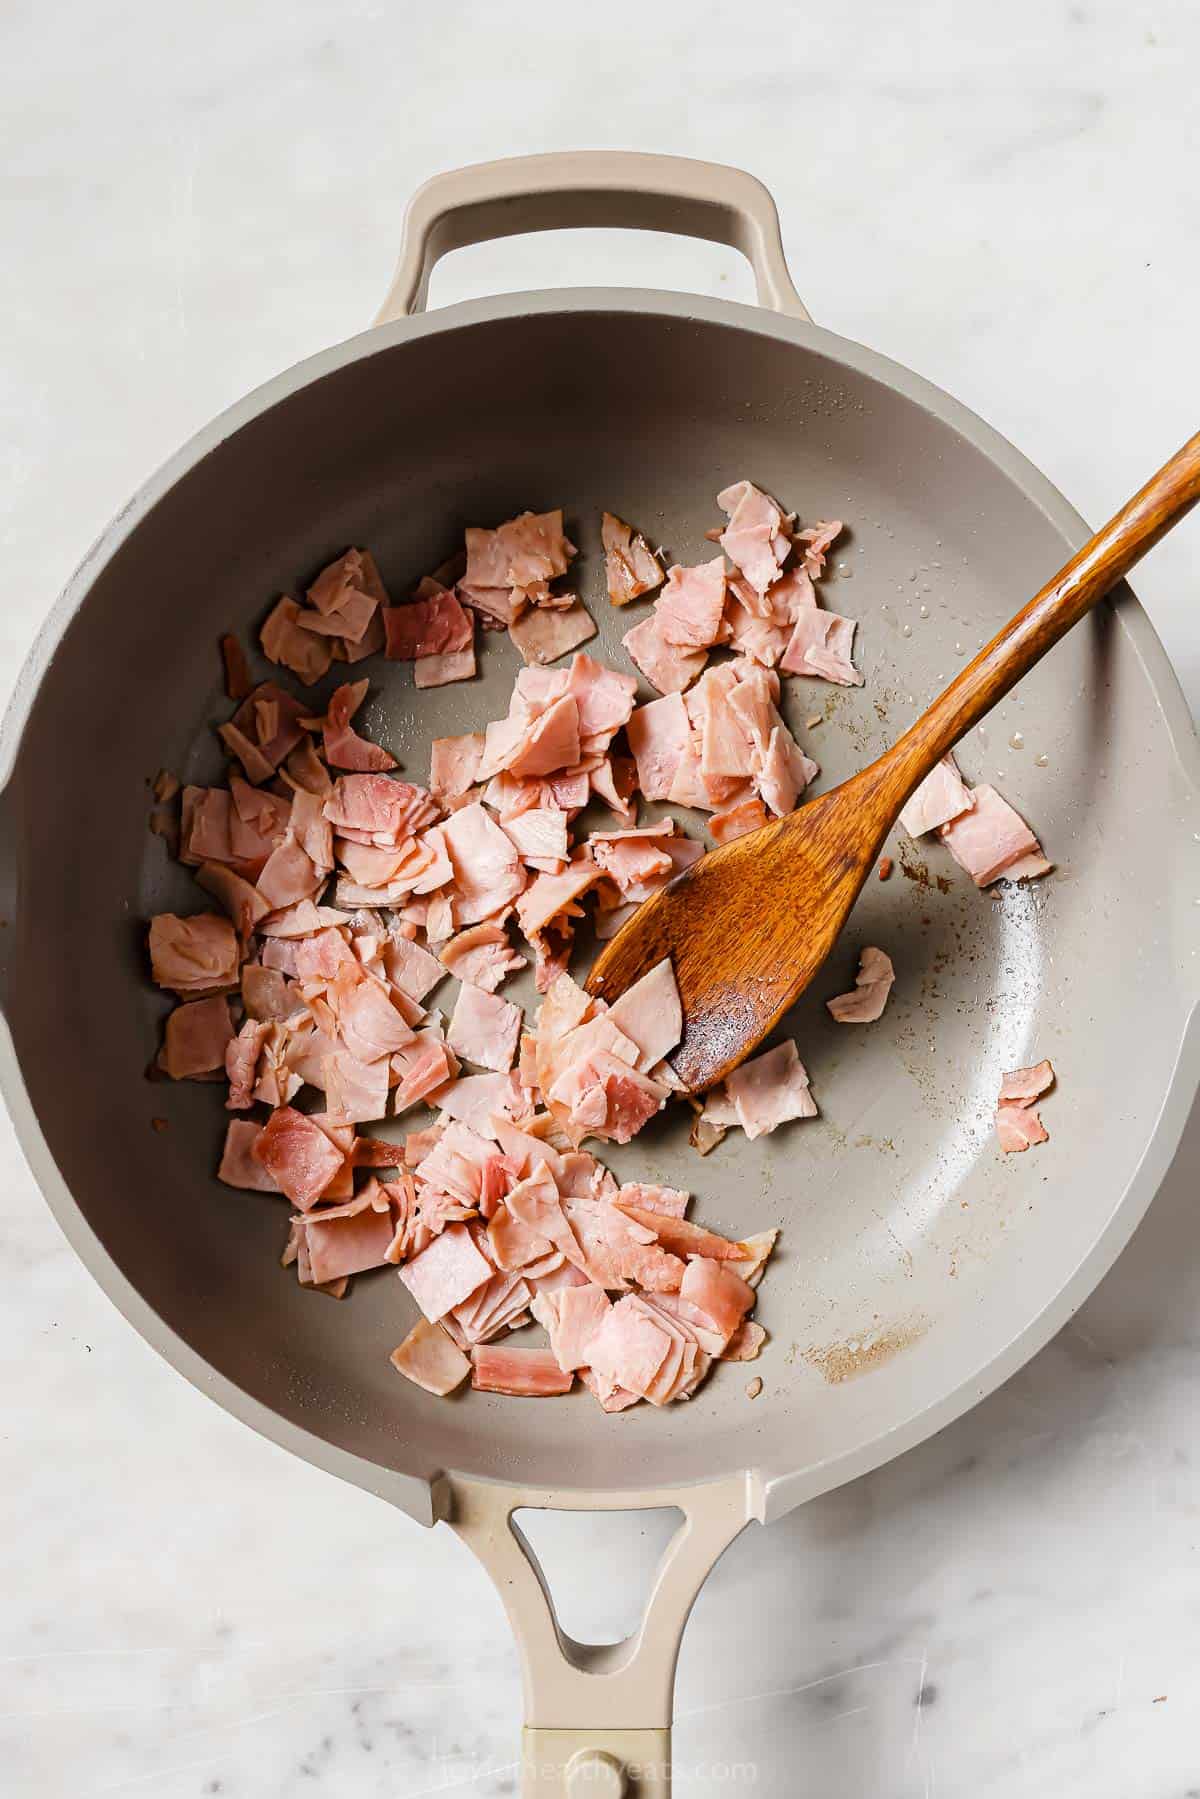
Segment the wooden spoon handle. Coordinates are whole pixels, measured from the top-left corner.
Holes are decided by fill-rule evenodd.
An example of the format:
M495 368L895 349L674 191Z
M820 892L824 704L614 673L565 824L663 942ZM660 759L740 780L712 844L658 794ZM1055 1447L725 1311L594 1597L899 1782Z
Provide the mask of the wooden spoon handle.
M1200 499L1200 435L1193 436L1109 522L1100 529L1048 584L989 642L869 773L884 778L889 805L896 811L941 757L993 708L1044 654Z

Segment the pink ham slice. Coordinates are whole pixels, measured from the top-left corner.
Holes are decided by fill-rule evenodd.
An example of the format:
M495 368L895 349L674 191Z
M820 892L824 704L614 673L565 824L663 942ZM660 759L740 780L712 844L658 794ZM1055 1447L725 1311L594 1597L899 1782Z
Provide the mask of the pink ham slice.
M995 1115L995 1126L1000 1148L1003 1153L1024 1152L1028 1147L1047 1141L1048 1135L1036 1110L1030 1104L1002 1103L997 1107Z
M224 1070L226 1054L234 1034L227 1001L222 996L184 1002L167 1016L160 1065L172 1079L200 1078L211 1073Z
M400 1277L427 1319L436 1322L462 1303L493 1274L493 1269L478 1249L466 1224L452 1224L399 1270Z
M275 1110L257 1138L254 1152L262 1168L278 1190L283 1193L303 1212L316 1204L345 1161L345 1155L316 1123L290 1106L281 1106Z
M401 937L390 937L383 950L383 960L389 981L411 1000L420 1004L445 975L446 969L436 956L416 943Z
M482 804L477 802L454 811L439 829L454 878L459 923L471 924L497 913L524 891L526 878L516 847Z
M328 671L332 661L332 648L329 639L305 629L302 622L301 609L293 599L282 596L260 628L260 645L268 659L288 668L307 686L319 681Z
M717 504L728 516L729 522L719 539L722 548L757 593L764 594L776 579L791 549L791 542L785 530L785 516L775 501L746 479L727 487L717 495Z
M419 689L428 689L474 678L477 668L474 646L469 644L465 649L419 657L414 663L414 685Z
M825 610L805 608L798 613L789 642L779 664L788 673L819 677L840 685L861 686L865 677L852 665L851 656L856 621Z
M471 1372L471 1363L440 1324L421 1318L389 1358L396 1371L437 1397L446 1397L458 1388Z
M742 802L722 812L714 813L708 822L708 828L715 841L719 844L727 843L760 828L768 822L768 815L761 799L753 798Z
M543 666L556 661L596 635L597 627L591 615L581 601L575 599L567 608L550 610L538 607L526 611L509 626L510 638L526 663L531 666Z
M452 591L438 588L429 597L385 609L383 614L386 632L386 657L391 660L413 660L467 650L473 643L473 620Z
M666 1251L682 1258L701 1256L716 1260L738 1260L744 1257L745 1245L725 1238L716 1233L681 1218L648 1209L622 1198L620 1193L614 1203L633 1222L650 1231Z
M796 533L796 542L802 549L803 558L809 576L815 581L823 572L827 551L843 530L842 521L830 521L821 521Z
M230 920L210 912L184 917L171 913L163 913L152 918L149 931L149 948L153 978L157 985L183 995L208 994L214 990L237 985L240 954L237 936Z
M268 1022L248 1018L236 1036L226 1048L225 1069L230 1088L225 1107L231 1110L247 1110L252 1104L259 1056L270 1027Z
M909 835L915 838L949 823L971 809L974 803L971 791L961 777L953 753L947 753L916 789L899 815L899 823Z
M373 1062L390 1056L414 1040L414 1033L392 1002L386 988L370 976L363 974L356 979L337 980L337 1022L340 1035L350 1053L361 1061ZM347 977L352 972L347 965Z
M647 1398L672 1351L674 1340L669 1332L640 1306L632 1294L614 1304L590 1338L591 1372L607 1391L615 1388Z
M1037 1064L1004 1073L999 1098L1001 1103L1008 1102L1026 1105L1045 1094L1054 1083L1055 1076L1051 1061L1043 1060Z
M574 1375L561 1369L552 1351L495 1344L491 1345L476 1344L472 1350L472 1385L476 1390L527 1398L558 1396L571 1392L574 1382Z
M681 759L690 744L691 728L684 700L679 693L670 693L635 710L627 722L626 734L637 765L638 784L647 800L667 799Z
M238 1189L278 1194L280 1189L254 1153L254 1147L261 1133L261 1125L247 1120L232 1119L228 1125L217 1177L222 1183Z
M521 1008L477 987L465 984L460 989L447 1034L448 1045L459 1055L479 1066L503 1073L511 1068L515 1057L522 1019Z
M390 1063L387 1057L368 1061L362 1060L348 1048L335 1048L322 1061L322 1073L328 1111L331 1118L342 1124L376 1121L385 1117L388 1110Z
M550 1338L551 1348L560 1368L565 1372L573 1372L590 1366L591 1342L611 1309L611 1303L601 1287L586 1281L579 1285L566 1285L555 1291L538 1294L544 1309L542 1318Z
M308 605L325 617L345 609L352 596L364 595L377 604L388 604L388 596L373 556L365 550L352 548L323 569L307 592Z
M646 678L661 694L682 693L704 669L708 650L684 648L670 642L663 634L661 622L654 613L623 635L622 641L630 657Z
M876 1021L882 1014L895 979L893 964L887 954L877 948L868 946L861 951L860 964L853 990L827 1001L827 1009L835 1020L842 1023L862 1023Z
M696 1257L688 1262L680 1290L680 1300L693 1306L710 1321L712 1328L723 1336L727 1343L754 1305L756 1296L754 1289L733 1270L719 1261L702 1257Z
M507 976L527 966L527 959L512 948L504 927L490 922L485 922L471 927L450 940L439 951L440 959L451 973L462 982L479 988L488 993L494 993Z
M720 636L726 596L725 558L719 556L708 563L692 567L672 566L668 573L666 583L655 604L655 616L658 632L663 641L686 651L703 651L715 644Z
M682 1037L683 1025L682 1006L670 957L665 957L614 1002L606 1016L610 1022L635 1043L639 1052L637 1066L644 1071L650 1070L678 1045Z
M443 804L468 792L476 782L485 740L482 731L457 736L434 739L431 748L430 775L430 790L436 800Z
M726 1078L725 1087L740 1126L751 1140L774 1130L780 1124L791 1120L816 1116L817 1108L810 1091L808 1078L793 1041L789 1039L770 1050L744 1063Z
M751 1319L744 1319L734 1332L721 1354L721 1359L728 1361L749 1361L757 1358L768 1336L763 1326Z
M632 1182L623 1184L614 1197L614 1203L621 1207L628 1205L639 1208L643 1211L680 1219L685 1215L690 1197L688 1192L656 1184Z
M1055 1076L1051 1062L1045 1060L1037 1064L1008 1072L1003 1077L995 1118L995 1126L1000 1147L1003 1153L1024 1152L1029 1146L1048 1141L1048 1135L1033 1104L1054 1084Z
M1012 879L1035 878L1048 871L1051 865L1045 858L1037 838L1020 816L991 785L981 783L972 790L973 807L940 828L942 838L954 858L979 887L986 887L1003 876Z
M606 582L609 599L614 606L623 606L656 589L664 582L663 570L643 536L615 515L605 512L602 516L601 537L605 555Z
M338 687L329 700L323 728L323 740L326 759L331 767L358 772L385 772L396 768L395 759L383 748L364 739L353 730L350 721L366 697L370 683L365 679L359 682Z
M307 1214L303 1224L312 1279L317 1285L385 1265L387 1250L393 1235L393 1220L388 1197L377 1180L372 1180L360 1195L337 1207Z

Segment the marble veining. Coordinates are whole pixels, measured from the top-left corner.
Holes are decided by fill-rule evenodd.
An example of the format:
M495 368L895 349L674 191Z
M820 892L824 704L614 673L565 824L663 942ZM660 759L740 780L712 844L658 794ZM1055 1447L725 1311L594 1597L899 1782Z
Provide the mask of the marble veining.
M884 349L962 397L1021 445L1089 515L1100 517L1196 427L1194 310L1200 246L1193 192L1200 15L1181 0L898 9L874 0L841 8L646 6L500 8L466 0L421 12L371 1L151 6L146 0L101 0L90 8L13 5L0 20L6 328L0 359L0 527L8 601L0 612L0 678L7 689L57 589L105 521L148 470L220 407L291 361L366 325L388 281L405 196L439 166L518 151L606 143L744 162L776 191L797 283L819 321ZM1200 1345L1200 1120L1131 1248L1069 1328L999 1394L901 1461L734 1544L700 1598L680 1659L676 1750L680 1799L751 1791L839 1799L1181 1799L1200 1792L1200 1537L1195 1394ZM153 1795L153 1799L397 1799L513 1793L520 1693L500 1602L463 1549L261 1442L169 1372L118 1316L62 1242L1 1119L0 1262L7 1274L0 1318L0 1791L12 1799ZM434 300L560 280L687 287L750 298L746 271L731 252L622 234L507 243L461 253L435 277ZM545 1559L569 1570L563 1615L601 1639L626 1629L662 1536L657 1520L608 1529L602 1555L581 1558L566 1519L549 1527ZM1199 534L1193 525L1160 548L1136 581L1196 707L1200 701Z

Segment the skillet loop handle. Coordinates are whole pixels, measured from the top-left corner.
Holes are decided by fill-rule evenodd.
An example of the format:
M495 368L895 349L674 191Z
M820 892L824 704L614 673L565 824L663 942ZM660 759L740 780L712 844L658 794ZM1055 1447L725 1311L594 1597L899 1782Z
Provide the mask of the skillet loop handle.
M451 250L511 235L572 227L635 228L695 237L736 247L752 263L760 305L808 322L811 318L794 288L785 258L776 204L766 187L748 172L729 166L685 158L627 152L579 151L506 159L473 165L433 177L415 192L406 212L400 254L393 282L374 323L382 324L425 310L430 274L440 258Z
M522 1799L671 1799L670 1732L675 1669L684 1626L700 1587L722 1553L750 1520L764 1517L760 1483L749 1473L696 1487L624 1493L528 1490L451 1474L435 1484L435 1510L473 1552L493 1580L512 1626L521 1664L525 1717L522 1747ZM579 1644L560 1628L544 1575L513 1514L522 1509L588 1511L659 1509L677 1507L684 1519L662 1559L639 1629L621 1644L598 1646Z

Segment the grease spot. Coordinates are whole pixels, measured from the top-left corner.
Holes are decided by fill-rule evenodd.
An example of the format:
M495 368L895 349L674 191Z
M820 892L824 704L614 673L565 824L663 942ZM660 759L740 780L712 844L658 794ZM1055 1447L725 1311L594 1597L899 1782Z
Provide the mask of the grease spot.
M831 1384L837 1384L882 1365L902 1350L919 1340L929 1328L929 1321L921 1316L908 1321L866 1333L860 1338L850 1338L825 1345L810 1346L802 1352L805 1360Z

